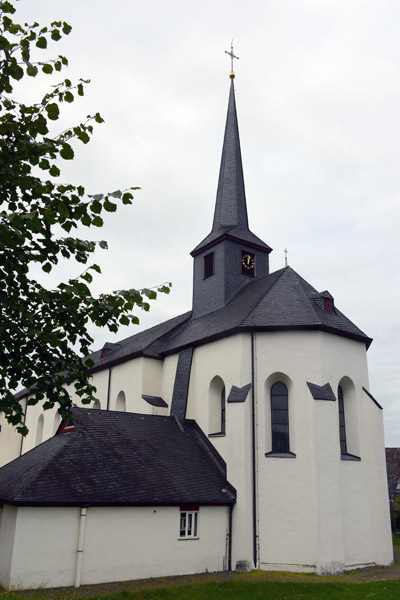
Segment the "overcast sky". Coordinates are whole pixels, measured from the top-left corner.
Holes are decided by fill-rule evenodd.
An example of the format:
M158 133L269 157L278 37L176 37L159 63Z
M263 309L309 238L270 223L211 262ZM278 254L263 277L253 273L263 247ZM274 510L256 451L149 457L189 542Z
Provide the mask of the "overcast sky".
M104 274L95 278L97 292L121 288L152 286L170 280L173 284L172 292L155 303L150 314L141 318L141 327L148 327L191 308L192 260L189 253L211 230L229 88L230 61L226 54L232 38L237 56L235 86L250 225L252 231L272 247L271 270L284 267L284 247L288 248L289 264L318 290L329 289L338 308L375 340L369 350L370 391L384 407L386 446L400 446L400 318L399 233L400 211L400 4L399 0L204 0L200 3L189 0L34 0L20 0L17 18L44 24L56 19L67 20L74 28L64 41L51 45L49 55L65 54L70 61L65 77L92 79L84 99L66 107L65 122L70 125L99 110L105 120L88 146L76 145L76 160L64 166L62 180L85 185L90 194L140 185L133 204L108 217L105 228L90 235L108 240L110 249L96 256ZM31 81L26 93L32 101L39 100L40 92L60 76ZM76 264L63 265L59 278L79 274ZM97 347L113 337L100 329L94 333ZM118 337L127 337L133 330L123 329Z

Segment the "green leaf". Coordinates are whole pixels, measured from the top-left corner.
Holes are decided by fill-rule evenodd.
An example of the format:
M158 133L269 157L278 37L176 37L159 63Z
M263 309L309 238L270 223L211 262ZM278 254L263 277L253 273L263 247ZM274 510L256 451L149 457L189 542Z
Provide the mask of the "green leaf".
M65 142L65 143L62 144L62 147L60 151L60 156L65 160L72 160L74 157L74 152L72 148L69 144Z
M52 120L57 120L59 117L59 108L57 104L55 103L51 103L47 105L46 104L45 109L46 111L49 119Z
M44 36L40 36L37 40L36 42L36 46L39 48L43 49L47 48L47 40Z
M114 212L117 210L117 206L116 204L109 201L107 197L106 198L104 202L104 209L108 212Z
M67 22L63 22L62 30L65 35L68 35L72 29L72 28Z
M56 165L52 165L49 171L49 174L54 177L58 177L60 174L60 170Z
M132 204L133 195L129 192L125 192L122 197L122 202L125 206L126 205Z
M60 39L61 39L61 35L58 29L53 29L51 33L51 36L52 40L57 41Z
M70 91L66 91L64 95L64 98L66 102L71 103L74 101L74 97L72 93Z
M90 207L91 211L96 214L100 214L102 211L102 206L100 202L98 200L94 200L91 204Z
M53 72L53 66L49 63L47 63L42 66L42 72L46 74L52 74Z
M34 77L36 76L38 72L38 68L34 65L29 64L27 67L26 72L28 76Z
M47 273L49 273L52 269L52 265L48 262L43 265L42 266L42 270Z
M103 219L99 216L98 215L94 217L92 221L93 226L100 227L101 227L105 224L104 223Z

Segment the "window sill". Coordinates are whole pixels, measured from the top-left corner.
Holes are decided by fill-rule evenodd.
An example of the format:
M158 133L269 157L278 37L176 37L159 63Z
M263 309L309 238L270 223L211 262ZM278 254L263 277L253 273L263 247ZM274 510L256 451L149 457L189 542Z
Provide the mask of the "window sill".
M199 540L199 536L197 537L180 537L179 536L178 541L192 541Z
M350 461L361 461L361 458L357 456L350 454L342 454L341 456L341 460Z
M269 457L286 458L296 458L296 454L295 454L291 452L284 453L274 452L267 452L269 453L265 453L265 457Z
M210 438L219 437L225 437L226 435L226 433L222 432L218 432L220 433L216 433L208 434L209 439Z

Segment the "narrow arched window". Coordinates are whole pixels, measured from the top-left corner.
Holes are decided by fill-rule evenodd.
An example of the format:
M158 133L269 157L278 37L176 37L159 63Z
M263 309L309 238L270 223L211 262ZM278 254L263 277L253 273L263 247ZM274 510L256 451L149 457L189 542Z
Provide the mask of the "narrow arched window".
M346 431L345 422L344 399L343 390L340 385L338 388L338 399L339 421L339 431L340 443L341 455L347 455L347 450Z
M289 426L288 403L288 391L286 385L281 382L277 382L272 385L270 394L271 404L271 416L272 438L272 453L290 453L289 438Z
M224 386L221 392L221 433L226 433L226 417L225 396L225 388Z
M122 391L120 391L117 397L116 402L115 410L117 411L121 411L125 412L126 410L126 402L125 393Z
M35 446L41 444L43 436L44 422L44 416L40 415L38 419L36 431Z
M215 376L211 382L209 392L209 435L220 435L226 433L226 405L225 386L223 381L220 376Z

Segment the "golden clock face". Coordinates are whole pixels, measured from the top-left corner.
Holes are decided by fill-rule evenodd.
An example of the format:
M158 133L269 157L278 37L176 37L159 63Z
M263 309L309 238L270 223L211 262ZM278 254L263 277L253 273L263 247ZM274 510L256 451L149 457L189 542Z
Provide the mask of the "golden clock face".
M242 258L242 264L244 268L250 270L254 269L255 260L254 262L254 256L248 253L243 253Z

